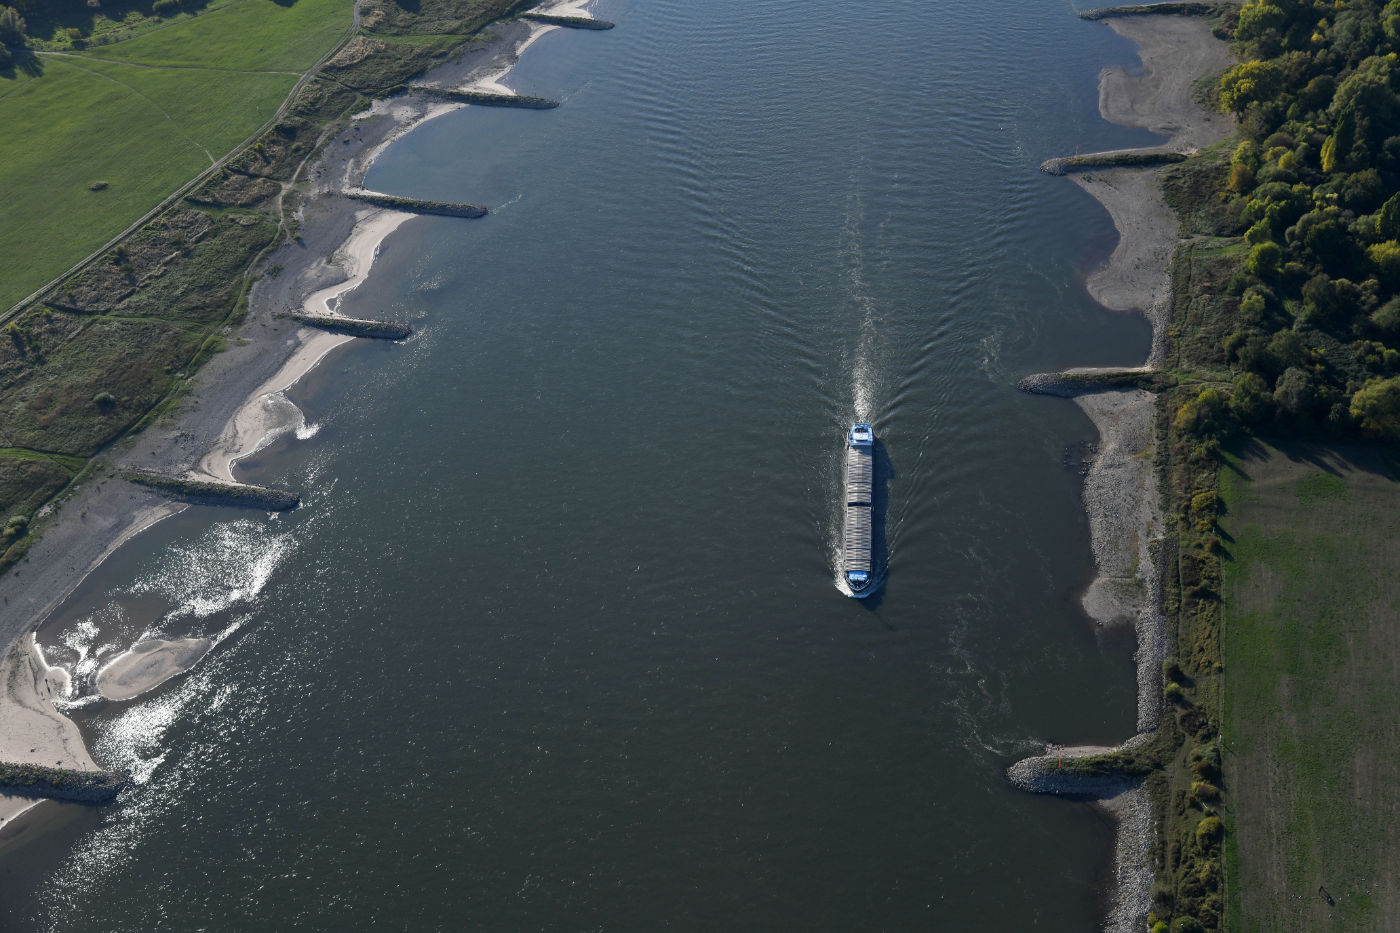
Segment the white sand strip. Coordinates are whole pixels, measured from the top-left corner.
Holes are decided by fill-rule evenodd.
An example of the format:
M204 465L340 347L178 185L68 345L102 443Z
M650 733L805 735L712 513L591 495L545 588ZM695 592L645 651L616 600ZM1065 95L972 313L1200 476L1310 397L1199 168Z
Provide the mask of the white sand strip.
M232 469L237 460L252 454L272 436L293 426L286 414L287 405L277 405L275 396L294 385L317 365L329 352L354 338L350 336L303 327L298 333L301 346L276 375L262 386L234 415L213 447L189 474L192 478L234 483Z
M300 423L300 413L282 394L315 368L330 351L355 338L347 335L305 328L297 334L301 345L278 372L258 389L230 420L213 447L190 473L193 477L233 483L233 464L265 446L276 437ZM304 301L303 308L307 314L338 316L342 298L365 281L385 239L414 215L406 212L374 209L362 212L352 234L334 256L331 264L341 266L347 277L339 283L317 291Z
M543 35L561 27L540 23L534 23L528 36L516 49L514 53L515 60L497 73L483 77L467 85L466 89L493 93L515 95L517 91L503 82L514 69L519 57ZM574 14L557 14L561 15L576 15ZM556 12L550 9L550 13Z
M357 222L351 235L330 261L329 265L339 265L348 277L337 284L315 291L303 301L303 311L310 315L339 315L343 297L354 291L365 281L385 239L395 230L416 215L407 212L379 209L363 211L357 215Z

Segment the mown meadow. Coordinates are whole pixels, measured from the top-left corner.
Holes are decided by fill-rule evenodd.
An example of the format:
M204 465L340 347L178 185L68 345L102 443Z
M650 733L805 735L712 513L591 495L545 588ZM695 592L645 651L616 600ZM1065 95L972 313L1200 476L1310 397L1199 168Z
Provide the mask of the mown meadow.
M1226 543L1224 661L1227 672L1223 732L1226 769L1231 781L1227 921L1237 933L1384 929L1400 912L1400 842L1394 833L1400 814L1400 729L1393 714L1400 703L1400 629L1394 623L1400 600L1400 485L1393 458L1375 449L1251 441L1229 451L1221 475Z
M0 77L0 122L9 130L0 141L0 185L6 192L7 209L0 216L0 249L7 258L6 273L0 281L0 313L92 252L258 130L273 115L301 76L350 31L352 0L300 0L288 6L267 0L237 0L222 7L178 20L125 41L79 50L33 52Z

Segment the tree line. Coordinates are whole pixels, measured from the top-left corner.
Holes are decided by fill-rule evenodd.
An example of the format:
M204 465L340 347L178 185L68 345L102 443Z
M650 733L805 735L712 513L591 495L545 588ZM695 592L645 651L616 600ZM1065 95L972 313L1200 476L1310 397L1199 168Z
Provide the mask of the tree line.
M1232 154L1219 196L1238 215L1248 249L1240 271L1227 286L1238 318L1222 349L1236 373L1230 393L1207 389L1179 413L1186 428L1203 434L1222 429L1230 415L1248 425L1284 424L1305 431L1400 440L1400 93L1400 0L1315 1L1311 0L1250 0L1239 9L1233 44L1240 62L1218 80L1220 108L1238 115L1241 139Z

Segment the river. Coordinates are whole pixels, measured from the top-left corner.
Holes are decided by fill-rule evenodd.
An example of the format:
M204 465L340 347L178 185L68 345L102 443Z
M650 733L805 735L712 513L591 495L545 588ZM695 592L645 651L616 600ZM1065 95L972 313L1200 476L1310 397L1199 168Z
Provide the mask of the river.
M470 107L429 122L387 149L367 185L397 195L488 204L487 219L414 218L394 233L344 313L409 320L418 332L404 344L362 342L340 350L289 394L307 423L239 465L241 478L304 490L305 507L283 516L193 508L137 537L88 578L39 636L54 654L86 663L145 634L222 638L192 673L130 703L74 709L100 762L133 770L141 783L110 810L67 809L43 839L0 859L6 928L93 931L203 928L577 930L1087 930L1107 886L1112 828L1087 807L1012 791L1003 768L1046 741L1112 743L1134 732L1136 696L1129 636L1102 637L1077 606L1093 570L1076 464L1093 428L1072 404L1016 392L1020 375L1063 366L1141 362L1150 341L1144 321L1103 312L1082 285L1115 241L1106 213L1072 184L1036 172L1042 158L1149 141L1098 119L1095 77L1104 65L1134 63L1131 46L1066 4L696 0L602 0L593 12L618 24L610 33L554 30L528 49L507 84L563 102L552 112ZM835 587L843 433L854 418L871 419L881 442L883 586L869 601L847 599Z

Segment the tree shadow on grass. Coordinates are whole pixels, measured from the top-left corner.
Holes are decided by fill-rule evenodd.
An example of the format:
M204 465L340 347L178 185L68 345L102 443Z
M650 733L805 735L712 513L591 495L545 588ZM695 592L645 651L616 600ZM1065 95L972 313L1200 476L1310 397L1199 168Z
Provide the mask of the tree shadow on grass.
M13 79L22 74L32 78L41 76L44 71L43 59L26 50L17 54L13 53L0 67L0 78Z

